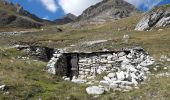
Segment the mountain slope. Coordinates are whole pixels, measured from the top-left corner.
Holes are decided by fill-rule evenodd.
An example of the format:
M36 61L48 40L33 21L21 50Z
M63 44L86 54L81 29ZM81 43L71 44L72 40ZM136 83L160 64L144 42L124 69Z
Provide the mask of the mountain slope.
M55 23L58 24L66 24L72 22L76 20L77 16L74 15L70 13L68 14L64 17L65 18L59 19L54 20Z
M170 23L170 5L165 5L163 6L157 7L153 9L149 12L145 14L143 18L140 20L135 29L135 30L139 30L141 31L146 30L150 30L151 28L158 27L164 27L169 25Z
M78 18L78 20L87 20L91 19L97 21L102 20L115 19L119 19L123 18L128 17L138 12L139 12L134 6L130 4L125 1L121 0L104 0L101 2L97 3L97 4L90 7L85 10Z
M17 27L32 28L38 28L43 25L43 23L42 25L43 20L32 14L25 10L18 4L15 5L4 0L1 0L0 3L0 27Z

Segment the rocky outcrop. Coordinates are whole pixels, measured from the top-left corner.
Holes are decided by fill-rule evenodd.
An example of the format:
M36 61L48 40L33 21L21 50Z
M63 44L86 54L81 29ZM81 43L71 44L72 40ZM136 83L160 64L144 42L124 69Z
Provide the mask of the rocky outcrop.
M61 24L65 24L73 22L76 20L77 16L74 15L70 13L68 14L64 17L65 18L59 19L54 20L55 23L61 25Z
M104 0L101 2L97 3L97 4L90 7L85 10L78 18L78 20L87 20L100 21L112 19L119 19L131 16L138 12L139 12L134 6L123 0Z
M135 30L144 31L149 30L155 27L164 27L170 24L170 9L169 5L164 6L166 7L161 7L163 6L154 9L144 15L144 16L137 25L135 29Z

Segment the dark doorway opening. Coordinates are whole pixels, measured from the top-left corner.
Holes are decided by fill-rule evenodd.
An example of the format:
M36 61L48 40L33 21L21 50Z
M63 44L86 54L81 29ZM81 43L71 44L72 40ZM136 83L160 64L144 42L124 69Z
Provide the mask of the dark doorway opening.
M70 77L72 79L73 76L78 76L79 67L78 64L78 54L69 54L66 56L67 62L67 75L66 73L67 77Z

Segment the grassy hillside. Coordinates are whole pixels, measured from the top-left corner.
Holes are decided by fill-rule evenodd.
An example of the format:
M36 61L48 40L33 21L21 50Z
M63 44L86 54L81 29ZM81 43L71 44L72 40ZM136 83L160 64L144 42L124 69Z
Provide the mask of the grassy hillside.
M151 11L161 10L165 10L170 7L170 4L168 4L164 5L158 6L152 9Z
M0 29L3 29L4 27L13 28L19 27L24 28L38 28L43 25L42 24L41 22L43 22L43 20L39 18L32 14L31 14L23 9L18 10L19 6L18 4L18 7L15 5L11 3L3 2L5 1L1 0L0 3Z
M64 32L57 32L57 26L52 26L44 27L44 31L38 32L19 35L4 36L0 36L0 73L0 84L6 84L9 88L10 93L5 95L0 92L0 98L7 100L10 99L29 99L34 100L40 98L44 100L96 100L108 100L112 99L121 100L137 100L135 99L144 100L170 100L170 81L169 77L162 77L158 78L154 76L160 73L165 72L170 72L169 62L160 62L159 59L161 55L166 55L170 58L170 32L170 26L162 30L156 29L150 31L146 31L142 32L134 31L134 27L142 15L136 15L128 18L115 21L101 25L96 25L82 27L78 29L72 28L71 25L58 26L64 30ZM155 75L151 75L149 79L144 83L139 86L139 88L127 93L115 92L109 92L95 98L93 95L88 95L85 91L86 85L79 85L69 82L64 81L59 77L50 75L45 72L45 67L48 62L37 61L32 58L25 60L18 59L18 56L24 56L22 57L28 56L14 49L4 49L9 46L15 43L19 44L29 44L40 45L59 48L64 47L68 47L70 51L77 50L93 51L100 50L105 48L113 50L114 49L119 49L123 47L141 46L147 51L156 59L156 63L160 66L160 71L151 71ZM108 42L95 44L90 46L80 44L89 41L94 41L96 40L109 40ZM130 38L128 43L124 43L122 39L125 34L129 34ZM163 69L164 67L168 67L168 69ZM73 47L69 45L76 45Z

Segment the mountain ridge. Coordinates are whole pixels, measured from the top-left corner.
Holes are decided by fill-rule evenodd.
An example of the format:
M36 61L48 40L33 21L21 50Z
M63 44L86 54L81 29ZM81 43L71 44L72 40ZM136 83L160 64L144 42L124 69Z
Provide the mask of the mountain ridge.
M9 1L5 0L0 0L0 23L1 21L0 27L15 27L30 28L39 28L44 25L47 24L52 23L51 21L45 20L40 18L33 14L32 14L26 10L19 4L14 4Z
M70 13L69 13L67 14L63 17L64 18L54 20L55 23L58 24L63 25L61 24L66 24L72 22L74 22L77 18L78 17Z
M84 11L83 12L79 17L78 15L78 19L79 21L82 20L89 20L93 19L97 21L97 20L102 19L106 20L107 19L119 19L131 16L135 14L135 13L139 13L140 11L131 4L123 0L104 0L96 4L91 6Z

